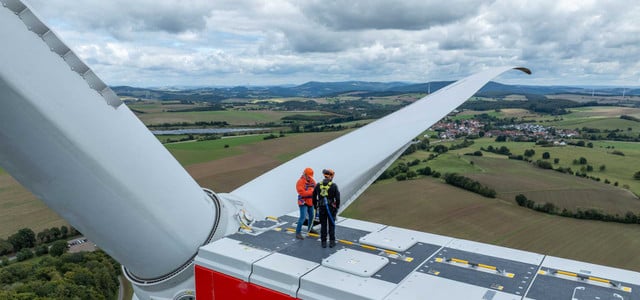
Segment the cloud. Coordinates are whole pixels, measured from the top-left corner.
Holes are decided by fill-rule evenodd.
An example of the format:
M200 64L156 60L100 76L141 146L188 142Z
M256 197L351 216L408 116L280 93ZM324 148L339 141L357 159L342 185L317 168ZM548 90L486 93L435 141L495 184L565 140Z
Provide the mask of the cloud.
M134 38L139 32L163 32L171 34L175 34L193 31L200 31L205 29L207 13L212 10L212 5L209 1L189 0L182 1L177 6L175 1L161 0L143 0L129 1L125 0L95 1L88 3L60 0L29 0L30 5L40 7L38 11L52 18L52 22L60 24L63 29L76 28L84 28L99 31L104 31L118 39L129 40Z
M394 1L374 0L334 1L312 0L300 2L301 9L308 18L322 25L335 30L343 31L347 30L388 29L419 30L428 28L432 26L452 23L473 15L478 9L479 5L477 1L467 0L460 0L448 1L445 6L441 1Z
M640 28L635 20L640 19L640 7L635 0L605 1L586 0L492 1L450 0L446 2L429 0L409 1L356 0L347 2L312 0L197 0L171 1L165 0L105 1L24 0L109 84L188 84L246 84L301 83L306 80L334 80L419 81L456 79L489 67L510 64L528 66L535 72L525 83L564 84L637 84L640 77ZM506 75L506 79L522 80L521 77Z

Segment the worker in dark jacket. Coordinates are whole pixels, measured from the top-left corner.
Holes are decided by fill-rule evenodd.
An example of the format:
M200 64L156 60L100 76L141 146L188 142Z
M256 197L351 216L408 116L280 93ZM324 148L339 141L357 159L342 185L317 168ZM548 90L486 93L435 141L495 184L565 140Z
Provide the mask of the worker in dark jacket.
M321 244L324 249L327 245L327 228L328 226L329 240L329 245L332 249L335 245L335 223L338 210L340 206L340 193L337 185L333 183L334 171L330 169L323 170L324 179L315 186L313 193L313 200L314 206L318 209L321 228Z

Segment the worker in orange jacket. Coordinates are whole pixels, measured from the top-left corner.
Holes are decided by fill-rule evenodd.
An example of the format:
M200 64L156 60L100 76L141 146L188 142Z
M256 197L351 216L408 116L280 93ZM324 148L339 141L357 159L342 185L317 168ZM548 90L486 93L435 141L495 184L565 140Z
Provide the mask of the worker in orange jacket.
M313 225L314 217L313 192L316 184L314 178L313 179L314 171L310 168L305 168L302 175L298 180L296 184L296 188L298 195L298 203L300 214L297 224L296 231L296 238L301 240L305 238L301 234L302 225L306 218L307 213L308 215L308 227L310 232Z

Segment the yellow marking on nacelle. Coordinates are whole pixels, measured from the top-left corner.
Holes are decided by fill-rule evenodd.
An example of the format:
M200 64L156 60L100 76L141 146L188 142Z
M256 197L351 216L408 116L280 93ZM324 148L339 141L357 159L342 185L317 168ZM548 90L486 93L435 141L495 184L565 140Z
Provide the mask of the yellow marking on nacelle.
M359 245L363 248L373 250L377 250L377 248L372 246L366 245Z
M497 271L497 268L494 266L487 265L483 264L478 264L478 268L479 267L492 270Z
M384 250L385 253L392 255L398 255L398 252L397 252L390 250Z
M278 221L278 218L273 216L267 216L266 219L270 219L276 221Z
M622 287L622 289L623 291L631 293L632 292L632 288L630 287Z
M346 240L338 240L339 242L349 245L353 245L354 243L350 241Z
M468 264L468 261L454 258L452 258L451 261L453 262L465 264Z
M568 272L559 270L558 269L556 273L559 274L568 276L577 277L577 274L576 273Z
M588 277L589 280L605 283L609 284L611 283L610 280L600 278L596 277Z

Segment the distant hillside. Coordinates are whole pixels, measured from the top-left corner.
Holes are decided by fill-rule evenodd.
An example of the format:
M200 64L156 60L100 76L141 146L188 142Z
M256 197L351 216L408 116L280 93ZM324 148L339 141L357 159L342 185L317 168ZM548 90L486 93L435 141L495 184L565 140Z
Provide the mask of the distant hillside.
M409 93L432 93L452 83L452 81L442 81L422 83L348 81L344 82L309 82L298 86L234 87L226 87L167 89L152 89L123 86L116 86L111 88L120 96L125 96L143 99L178 100L216 102L229 98L246 99L266 99L280 97L332 97L347 93L359 92L361 97L398 95ZM486 97L502 97L513 94L528 95L572 94L585 95L615 96L624 94L628 96L640 95L640 88L600 87L602 88L586 87L509 85L494 82L490 82L475 95Z

